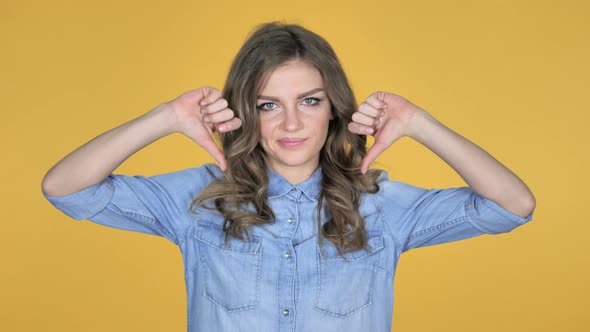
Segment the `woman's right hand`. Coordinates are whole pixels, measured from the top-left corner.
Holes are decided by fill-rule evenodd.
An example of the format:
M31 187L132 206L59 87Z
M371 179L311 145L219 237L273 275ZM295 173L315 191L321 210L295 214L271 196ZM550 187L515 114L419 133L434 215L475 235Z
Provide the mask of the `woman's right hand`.
M222 152L214 141L212 136L214 131L226 132L238 129L241 125L241 120L234 116L234 111L228 108L228 103L225 99L221 97L221 91L212 87L206 86L201 88L187 92L166 103L174 114L176 118L175 131L183 134L191 139L206 150L218 163L222 170L226 171L226 162Z

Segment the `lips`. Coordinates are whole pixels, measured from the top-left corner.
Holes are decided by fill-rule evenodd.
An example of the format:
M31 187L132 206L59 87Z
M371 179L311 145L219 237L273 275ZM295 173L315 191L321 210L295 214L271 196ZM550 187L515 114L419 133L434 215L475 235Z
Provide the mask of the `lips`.
M284 147L291 148L298 147L302 145L307 139L308 138L284 138L279 140L278 139L279 144Z

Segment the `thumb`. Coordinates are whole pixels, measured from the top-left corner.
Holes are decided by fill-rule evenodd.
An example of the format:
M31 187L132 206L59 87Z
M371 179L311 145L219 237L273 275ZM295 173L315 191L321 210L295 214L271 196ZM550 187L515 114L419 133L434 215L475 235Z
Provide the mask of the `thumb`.
M361 173L364 174L367 172L368 168L373 162L382 152L386 150L387 146L387 145L380 142L375 142L373 145L367 152L361 163Z
M207 138L200 142L199 145L201 145L217 162L222 170L223 171L227 170L226 169L226 161L224 156L222 152L217 145L211 138Z

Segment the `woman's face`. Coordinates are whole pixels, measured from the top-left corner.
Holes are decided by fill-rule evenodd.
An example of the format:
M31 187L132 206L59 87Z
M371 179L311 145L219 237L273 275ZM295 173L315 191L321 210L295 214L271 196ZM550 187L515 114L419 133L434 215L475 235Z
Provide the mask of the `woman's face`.
M329 121L332 117L330 103L324 90L323 82L320 72L313 66L297 59L275 69L269 76L266 83L257 97L257 107L260 124L260 143L267 156L268 161L273 169L284 176L288 174L300 174L308 177L316 169L319 162L319 154L327 136Z

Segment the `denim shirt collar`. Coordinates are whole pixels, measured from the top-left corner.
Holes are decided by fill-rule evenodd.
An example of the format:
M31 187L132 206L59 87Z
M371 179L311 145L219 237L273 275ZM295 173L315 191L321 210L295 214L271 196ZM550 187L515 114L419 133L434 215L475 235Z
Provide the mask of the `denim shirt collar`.
M285 178L270 167L267 167L267 172L269 184L268 191L268 197L271 198L279 197L287 195L290 198L298 200L301 195L312 201L316 201L318 199L321 188L322 170L319 165L309 178L305 181L295 185L288 182Z

